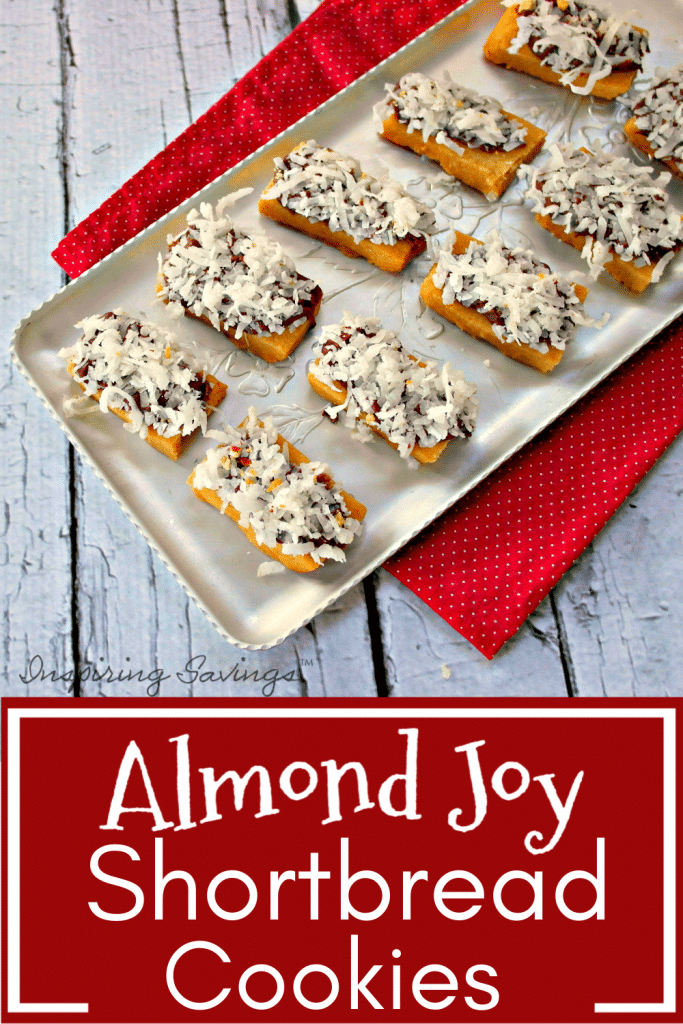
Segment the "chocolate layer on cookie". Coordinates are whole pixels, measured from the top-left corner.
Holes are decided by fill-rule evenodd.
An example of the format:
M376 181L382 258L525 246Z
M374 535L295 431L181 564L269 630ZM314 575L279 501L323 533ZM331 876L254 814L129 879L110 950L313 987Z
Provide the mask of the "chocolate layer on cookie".
M363 173L359 163L351 157L339 154L311 140L298 146L284 158L276 158L274 177L262 195L259 205L260 212L275 221L318 239L352 257L361 256L382 269L397 273L426 248L425 234L434 230L435 219L431 209L411 197L397 183L379 180Z
M665 188L671 178L667 172L655 177L653 168L639 166L627 158L598 150L594 153L568 145L552 145L546 166L529 170L530 186L527 195L538 221L543 227L580 251L595 279L604 270L636 294L660 279L665 268L683 246L683 227L680 214L670 202Z
M86 318L77 325L83 333L77 342L59 353L68 363L67 369L87 396L98 402L103 412L112 412L124 421L127 429L138 434L152 446L172 459L178 459L201 430L206 430L208 417L225 397L228 387L208 373L205 365L191 353L182 349L172 333L157 325L141 321L118 309Z
M447 362L441 369L435 363L419 361L405 350L396 334L383 328L379 320L346 313L341 323L325 327L313 351L316 358L309 368L308 379L313 389L332 404L324 411L332 419L338 419L352 427L361 438L371 430L385 439L405 459L412 457L421 463L435 462L452 438L468 438L474 430L478 409L475 385L465 381L462 372L454 371Z
M420 73L414 72L403 76L396 85L386 84L387 98L375 107L375 114L382 123L381 138L434 160L449 174L492 199L498 198L514 180L518 167L536 157L545 140L545 133L530 123L504 110L494 101L453 82L447 77L438 82Z
M453 244L443 249L437 262L422 285L421 296L427 305L468 333L489 343L510 358L545 373L550 372L562 359L566 345L570 343L579 327L596 325L596 321L581 308L587 294L585 288L551 271L549 267L537 260L532 251L506 246L497 231L492 231L482 242L456 231Z
M610 100L628 91L642 65L644 56L649 52L648 33L639 27L631 25L584 0L503 0L503 5L508 8L484 45L484 53L488 60L562 86L580 95L591 95Z
M310 572L328 561L345 562L345 549L362 531L361 522L366 513L365 507L350 495L336 487L327 464L310 461L279 434L268 416L262 422L252 406L245 421L237 428L229 427L220 432L222 444L208 452L204 460L195 468L188 481L197 496L232 518L252 543L264 553L297 572Z
M227 211L239 198L253 190L246 189L225 197L214 208L206 202L188 214L186 230L169 239L169 253L163 258L159 256L158 293L178 316L186 315L199 319L225 334L240 348L247 349L269 362L280 361L292 353L314 322L323 296L317 283L298 273L293 262L278 243L263 235L249 236L239 229Z

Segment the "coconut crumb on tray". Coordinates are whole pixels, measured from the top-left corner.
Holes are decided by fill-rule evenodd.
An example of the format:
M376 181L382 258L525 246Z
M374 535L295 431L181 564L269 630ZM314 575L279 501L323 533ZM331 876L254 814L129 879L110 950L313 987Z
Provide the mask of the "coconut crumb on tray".
M286 572L286 567L281 563L274 561L265 561L260 563L257 569L257 577L259 578L267 576L278 575Z
M98 411L98 405L85 395L80 395L82 396L65 398L62 404L64 416L68 419L75 418L81 418L93 414Z

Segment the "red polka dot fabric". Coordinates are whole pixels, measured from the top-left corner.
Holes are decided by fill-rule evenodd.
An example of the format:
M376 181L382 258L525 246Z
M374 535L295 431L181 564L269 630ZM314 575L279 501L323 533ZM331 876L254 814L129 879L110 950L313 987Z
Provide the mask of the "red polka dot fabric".
M683 427L683 321L678 321L512 458L386 564L387 570L412 590L490 659L507 641L592 540Z
M605 524L640 479L683 428L683 319L656 339L558 421L505 464L389 562L385 567L490 659L508 640ZM458 6L458 0L327 0L213 107L63 239L52 256L74 278L95 263Z

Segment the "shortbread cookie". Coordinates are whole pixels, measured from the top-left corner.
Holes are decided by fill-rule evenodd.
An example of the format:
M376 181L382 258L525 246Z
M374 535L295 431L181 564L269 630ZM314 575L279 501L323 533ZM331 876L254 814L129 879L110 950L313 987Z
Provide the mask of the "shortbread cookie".
M683 180L683 63L672 70L658 69L652 84L634 106L634 116L624 125L624 132L633 145L653 159L661 160L677 178Z
M449 174L493 200L499 198L511 184L519 167L533 159L543 146L546 137L544 132L530 123L500 108L499 104L445 78L439 82L416 72L404 75L396 85L386 84L388 98L376 107L376 113L382 121L381 138L435 161Z
M339 418L361 434L369 428L384 439L406 459L412 457L422 464L435 462L453 438L470 436L475 427L478 408L475 385L465 381L461 372L453 371L447 362L441 370L433 363L420 362L405 351L395 333L382 328L379 320L346 313L341 323L324 328L320 339L313 351L316 358L309 368L308 379L313 389L331 404L324 412L333 420Z
M538 222L547 230L580 251L595 279L604 270L637 295L660 279L664 270L683 245L683 229L680 212L673 207L665 189L671 177L666 171L655 178L653 168L639 166L628 159L599 150L593 153L567 145L553 145L549 151L549 160L545 167L530 169L531 186L527 193Z
M170 332L156 325L139 321L119 309L86 318L76 325L84 332L75 344L60 351L59 355L68 361L68 371L88 397L100 404L101 411L113 413L124 421L125 429L136 433L153 447L175 461L184 453L200 431L205 431L208 418L227 394L227 386L208 373L206 367L195 356L179 347L176 337Z
M484 54L489 61L523 72L547 82L561 85L580 95L591 95L611 101L629 90L642 64L644 56L649 52L648 33L639 27L628 24L583 0L502 0L507 9L484 45Z
M177 236L169 238L169 252L165 258L159 257L158 294L178 316L186 315L201 320L229 337L238 348L245 349L271 363L283 360L292 353L315 322L322 298L322 291L315 282L298 273L292 261L278 244L264 236L249 237L239 229L226 211L235 201L254 190L246 189L225 197L213 208L207 202L188 213L188 227Z
M259 211L269 218L328 244L350 257L362 257L382 269L396 274L426 248L425 234L433 231L435 219L431 210L408 195L395 182L381 181L363 173L358 162L351 157L341 155L311 140L298 146L286 156L275 160L275 175L260 199Z
M311 461L279 435L268 416L261 422L252 406L245 421L237 428L228 427L221 435L222 444L208 452L204 460L195 469L187 481L197 496L233 519L251 542L265 554L297 572L309 572L318 568L327 561L345 562L345 549L362 530L361 522L367 509L349 494L337 488L326 464Z
M453 246L442 251L438 260L423 283L420 294L426 305L471 335L487 342L512 359L546 374L562 360L566 344L571 341L578 327L596 326L596 322L581 308L588 292L585 288L551 272L550 267L536 260L531 250L511 249L504 245L498 233L494 231L482 243L467 235L456 232Z

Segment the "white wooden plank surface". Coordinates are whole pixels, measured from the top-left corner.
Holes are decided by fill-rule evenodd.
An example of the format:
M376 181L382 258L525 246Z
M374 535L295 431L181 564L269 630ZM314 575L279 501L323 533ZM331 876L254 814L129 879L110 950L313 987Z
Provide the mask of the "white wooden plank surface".
M681 540L683 533L683 440L680 436L606 527L598 539L556 587L558 610L562 617L578 692L585 696L680 696L683 692L683 620L682 581L683 559Z
M319 0L294 0L294 6L300 19L303 20L315 11L319 5Z
M96 207L111 190L111 182L120 183L190 122L187 107L171 2L137 5L134 19L112 15L110 5L101 1L87 4L65 0L73 55L73 105L68 155L70 215L76 221ZM116 507L88 469L79 466L77 476L79 641L84 669L84 693L140 693L140 681L112 684L93 680L93 669L111 667L115 677L127 666L146 675L171 662L181 667L190 658L187 599L150 554L144 541ZM162 613L166 619L166 635L161 638L156 625Z
M59 169L61 155L59 144L61 87L58 30L49 4L33 7L17 4L5 11L0 62L0 99L3 159L0 164L0 189L2 200L0 263L2 335L0 413L1 479L3 500L2 539L2 574L3 658L0 695L66 695L69 683L61 679L22 683L19 677L31 678L26 669L32 656L41 659L46 669L62 677L71 667L71 577L69 531L68 446L63 435L9 361L7 341L17 321L62 284L62 273L49 257L50 237L57 239L63 229L62 192Z
M30 654L40 655L46 671L65 676L79 655L85 694L244 695L373 695L379 690L398 696L620 694L654 695L679 692L683 606L678 582L683 574L682 443L672 449L513 640L490 664L408 590L382 571L278 649L268 652L239 652L223 641L198 612L87 469L75 467L75 520L70 516L68 445L23 381L5 367L1 417L5 513L1 572L4 617L2 692L8 694L67 693L68 681L22 684ZM65 218L75 224L199 115L318 4L316 0L150 0L132 5L121 0L35 0L29 5L9 4L1 66L3 235L15 244L2 246L2 320L7 336L14 322L58 287L62 279L48 252L63 234ZM71 522L76 587L72 586ZM79 629L71 636L72 606Z
M493 661L488 661L414 594L386 572L382 571L378 598L386 656L387 680L393 696L411 696L421 693L431 696L519 696L528 695L564 697L568 695L560 654L556 621L547 598Z

